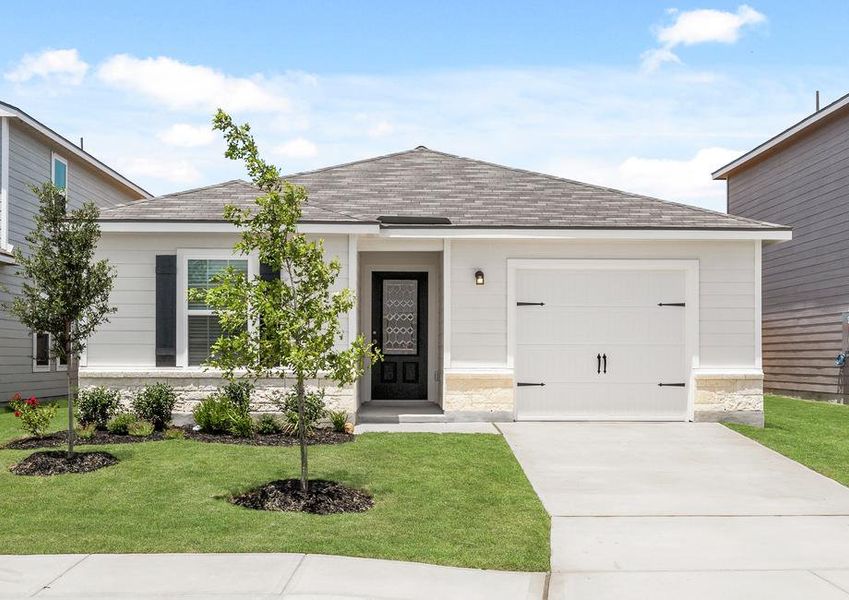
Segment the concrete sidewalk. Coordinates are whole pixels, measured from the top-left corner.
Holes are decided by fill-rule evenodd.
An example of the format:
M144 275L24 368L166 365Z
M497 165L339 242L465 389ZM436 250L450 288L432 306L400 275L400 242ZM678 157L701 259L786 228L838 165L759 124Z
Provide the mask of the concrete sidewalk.
M491 571L445 567L417 563L319 555L286 554L126 554L122 555L72 555L0 556L0 598L101 599L125 600L226 598L259 600L272 599L305 600L311 598L333 599L418 600L437 598L448 600L540 600L545 596L546 574Z

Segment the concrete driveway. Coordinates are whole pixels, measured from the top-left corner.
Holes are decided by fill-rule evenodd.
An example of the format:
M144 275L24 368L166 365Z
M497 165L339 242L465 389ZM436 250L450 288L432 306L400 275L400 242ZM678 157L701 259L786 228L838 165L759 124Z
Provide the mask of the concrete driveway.
M510 423L499 426L552 518L552 572L549 599L585 600L674 599L849 599L849 489L718 424L538 423Z

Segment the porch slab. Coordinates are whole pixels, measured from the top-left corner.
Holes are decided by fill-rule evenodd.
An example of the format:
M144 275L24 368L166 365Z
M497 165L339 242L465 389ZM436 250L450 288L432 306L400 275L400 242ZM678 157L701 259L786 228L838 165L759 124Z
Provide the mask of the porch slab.
M357 422L372 424L408 423L438 423L445 422L445 416L442 410L437 404L427 401L407 400L409 401L373 401L362 404L357 413Z
M390 433L456 433L479 434L491 434L502 435L492 423L387 423L383 424L377 423L369 423L356 426L355 433L385 432Z

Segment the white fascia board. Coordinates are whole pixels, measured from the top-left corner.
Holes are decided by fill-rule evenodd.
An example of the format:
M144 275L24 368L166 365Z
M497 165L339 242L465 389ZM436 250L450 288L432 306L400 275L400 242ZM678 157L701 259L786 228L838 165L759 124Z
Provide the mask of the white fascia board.
M809 116L793 126L712 173L712 178L716 180L727 178L728 174L751 160L788 140L814 124L849 105L849 94Z
M102 232L117 233L238 233L240 230L232 224L223 222L168 222L146 221L101 221L99 225ZM298 229L301 233L316 234L374 234L379 232L379 226L375 224L320 224L308 223L300 225Z
M584 240L591 239L616 240L759 240L784 241L792 239L792 231L784 229L770 230L689 230L685 229L675 230L643 229L520 229L500 228L487 229L435 228L431 229L411 228L381 229L380 236L390 238L432 238L465 239L568 239Z
M0 251L7 252L11 252L13 248L9 242L10 200L10 186L9 163L10 159L9 142L9 117L0 114Z
M0 107L0 117L7 117L16 118L40 133L75 156L144 198L152 198L153 195L103 163L33 118L21 111L11 109L7 107Z

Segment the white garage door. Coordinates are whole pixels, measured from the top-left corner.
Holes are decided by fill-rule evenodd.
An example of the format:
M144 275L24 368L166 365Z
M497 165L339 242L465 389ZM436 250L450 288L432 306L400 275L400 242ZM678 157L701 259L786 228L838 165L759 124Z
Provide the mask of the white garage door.
M515 358L517 418L527 420L542 419L687 420L687 369L685 351L685 307L685 273L680 270L600 270L530 269L516 270L516 354Z

